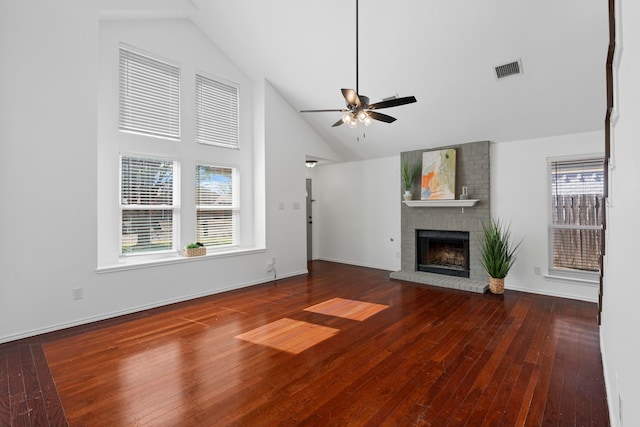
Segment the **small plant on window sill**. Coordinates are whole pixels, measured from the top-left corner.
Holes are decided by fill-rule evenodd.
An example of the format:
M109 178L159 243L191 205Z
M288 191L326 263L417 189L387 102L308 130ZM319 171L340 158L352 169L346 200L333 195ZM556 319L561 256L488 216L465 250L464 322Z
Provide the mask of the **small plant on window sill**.
M191 243L187 245L186 246L182 251L182 255L188 257L202 256L206 255L206 248L203 244L199 242L194 242L196 243Z

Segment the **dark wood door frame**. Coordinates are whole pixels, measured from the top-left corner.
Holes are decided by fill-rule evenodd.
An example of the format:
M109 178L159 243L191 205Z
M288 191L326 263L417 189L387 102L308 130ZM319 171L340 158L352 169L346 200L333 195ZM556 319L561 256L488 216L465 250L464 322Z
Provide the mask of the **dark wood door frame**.
M614 108L614 92L613 67L616 45L615 0L609 0L608 4L609 22L609 42L606 65L606 84L607 104L605 118L605 129L604 190L605 201L608 198L609 168L611 153L611 118ZM604 257L606 253L606 238L605 238L607 223L606 208L603 213L603 228L601 242L599 292L598 303L599 307L598 314L598 324L601 325L603 295L604 293Z

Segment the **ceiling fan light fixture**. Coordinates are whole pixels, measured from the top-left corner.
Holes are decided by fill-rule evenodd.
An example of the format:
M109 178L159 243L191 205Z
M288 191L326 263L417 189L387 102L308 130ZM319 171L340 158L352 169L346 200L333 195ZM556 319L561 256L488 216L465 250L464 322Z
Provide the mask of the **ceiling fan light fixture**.
M367 114L365 119L362 121L365 126L368 126L373 123L373 119Z
M351 128L353 128L357 127L358 120L356 115L352 112L348 112L343 115L341 119L343 123L347 125Z
M369 116L368 115L364 110L360 110L357 114L358 119L359 121L364 123L365 119Z

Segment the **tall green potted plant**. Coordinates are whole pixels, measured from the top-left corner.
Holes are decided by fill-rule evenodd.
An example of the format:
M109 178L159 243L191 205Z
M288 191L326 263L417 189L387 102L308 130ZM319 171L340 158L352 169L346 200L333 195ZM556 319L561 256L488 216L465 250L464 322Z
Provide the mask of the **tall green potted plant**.
M401 175L403 187L405 191L403 197L405 201L412 200L412 194L411 190L414 182L419 175L421 171L420 165L421 164L417 163L412 166L409 166L409 162L403 161L401 168Z
M489 287L491 292L495 294L502 294L504 291L504 280L516 259L516 252L522 242L522 240L515 244L511 241L511 234L509 225L505 224L498 219L497 220L492 218L488 224L483 224L483 239L480 246L481 263L489 275Z

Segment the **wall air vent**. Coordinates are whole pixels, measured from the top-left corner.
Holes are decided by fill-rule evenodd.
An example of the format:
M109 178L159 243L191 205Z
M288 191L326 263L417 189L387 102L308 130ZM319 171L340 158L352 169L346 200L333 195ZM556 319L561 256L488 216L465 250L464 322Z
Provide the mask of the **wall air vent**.
M517 59L519 60L513 62L498 66L495 67L495 71L497 79L501 79L509 76L518 75L523 73L522 63L521 59Z

